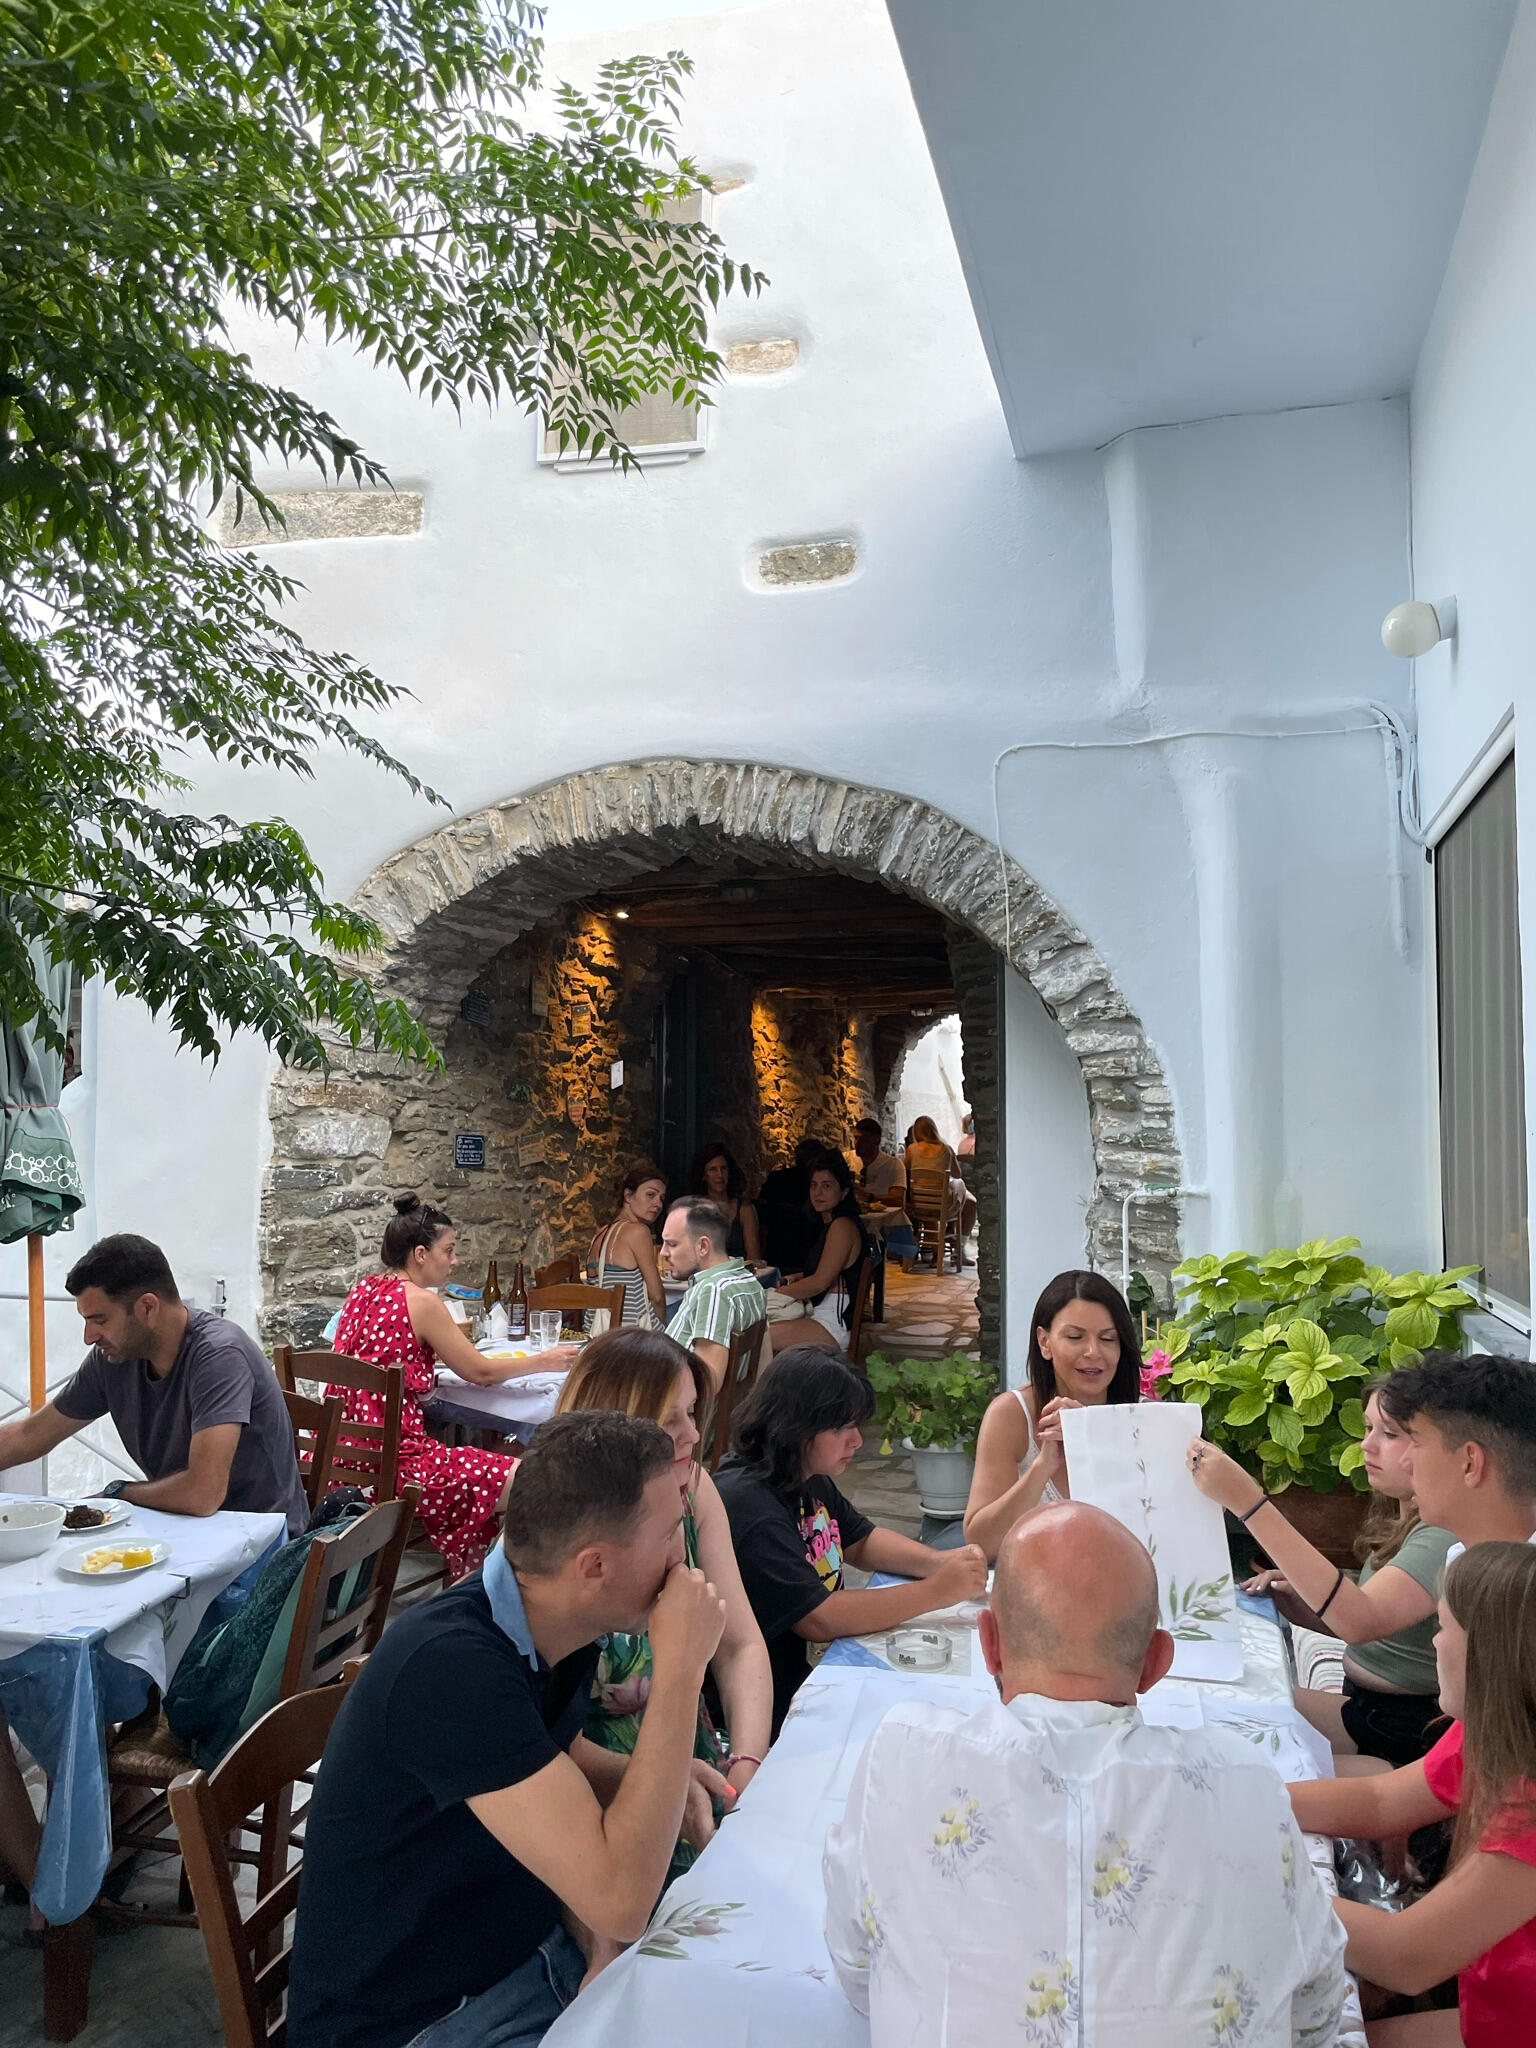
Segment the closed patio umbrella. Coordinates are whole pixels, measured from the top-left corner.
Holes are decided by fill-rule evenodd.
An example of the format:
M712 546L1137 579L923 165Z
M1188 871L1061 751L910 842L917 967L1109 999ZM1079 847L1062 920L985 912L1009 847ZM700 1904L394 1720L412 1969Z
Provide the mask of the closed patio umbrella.
M0 1244L27 1238L30 1405L35 1411L46 1399L42 1238L71 1224L84 1199L77 1164L59 1104L64 1074L64 1055L44 1044L37 1023L20 1024L8 1013L0 1013L0 1238ZM52 961L35 946L30 949L34 972L60 1031L68 1025L72 969Z

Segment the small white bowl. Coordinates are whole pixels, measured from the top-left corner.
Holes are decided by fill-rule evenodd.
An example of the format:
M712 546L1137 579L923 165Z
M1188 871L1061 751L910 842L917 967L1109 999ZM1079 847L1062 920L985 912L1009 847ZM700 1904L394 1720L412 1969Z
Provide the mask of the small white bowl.
M40 1554L56 1541L63 1526L66 1510L62 1504L45 1500L0 1500L0 1564L15 1562Z

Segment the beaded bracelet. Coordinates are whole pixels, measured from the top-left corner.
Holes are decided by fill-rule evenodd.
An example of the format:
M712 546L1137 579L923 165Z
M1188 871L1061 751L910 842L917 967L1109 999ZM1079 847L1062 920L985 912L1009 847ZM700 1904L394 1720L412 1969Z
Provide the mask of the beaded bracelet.
M738 1764L747 1763L760 1768L764 1760L760 1758L738 1753L733 1753L727 1758L724 1768L724 1773L728 1775L729 1771Z

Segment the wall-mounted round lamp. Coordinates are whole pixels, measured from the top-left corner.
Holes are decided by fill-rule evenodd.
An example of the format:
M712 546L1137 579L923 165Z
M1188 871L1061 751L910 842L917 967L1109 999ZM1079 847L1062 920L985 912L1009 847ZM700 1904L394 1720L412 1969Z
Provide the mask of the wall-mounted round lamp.
M1390 653L1405 659L1414 659L1426 655L1440 642L1454 639L1457 629L1456 599L1447 597L1432 604L1424 601L1410 601L1399 604L1389 611L1381 624L1382 643Z

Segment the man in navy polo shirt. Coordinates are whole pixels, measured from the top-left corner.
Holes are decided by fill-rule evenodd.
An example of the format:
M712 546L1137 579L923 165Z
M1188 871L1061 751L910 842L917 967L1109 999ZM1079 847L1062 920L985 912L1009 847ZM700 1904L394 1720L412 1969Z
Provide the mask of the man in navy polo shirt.
M303 2048L533 2048L576 1992L587 1964L566 1919L619 1943L636 1939L648 1922L681 1827L708 1828L708 1798L733 1796L724 1779L692 1756L700 1688L723 1629L724 1606L701 1573L685 1567L674 1443L656 1424L611 1413L581 1411L547 1421L518 1465L502 1540L477 1573L391 1625L352 1689L326 1748L308 1821L288 2006L288 2040ZM597 1748L582 1735L601 1634L646 1628L651 1636L655 1670L638 1744L628 1759Z

